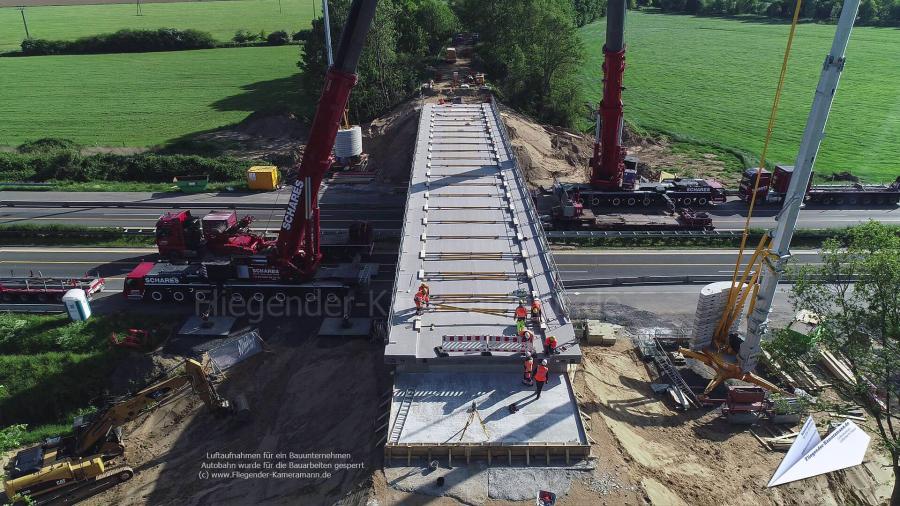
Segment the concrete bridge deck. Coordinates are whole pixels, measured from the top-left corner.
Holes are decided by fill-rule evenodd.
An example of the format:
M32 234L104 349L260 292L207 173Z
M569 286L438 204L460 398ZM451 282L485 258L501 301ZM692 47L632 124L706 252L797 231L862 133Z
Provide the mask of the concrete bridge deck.
M408 463L414 458L444 457L450 462L474 458L524 464L586 458L590 449L567 372L570 365L581 361L581 351L568 315L563 289L533 204L495 104L425 104L421 112L390 318L389 340L384 360L397 366L385 451L387 462ZM521 298L529 308L532 298L541 299L543 310L541 323L528 325L536 335L532 349L548 360L552 371L540 399L522 381L522 353L528 344L518 343L514 312ZM417 316L413 297L423 281L430 286L432 306ZM554 335L560 344L560 354L544 354L543 337Z
M555 335L562 351L550 358L555 367L580 361L581 354L566 309L561 284L531 200L494 104L426 105L422 109L407 205L390 324L390 341L385 353L388 361L397 364L455 361L489 362L480 345L471 343L469 352L448 351L448 357L435 350L453 336L491 336L496 338L516 336L514 311L521 298L528 308L533 297L542 300L543 320L539 326L530 326L537 336L534 349L543 353L543 337ZM417 317L413 298L421 282L429 283L432 307ZM492 347L491 357L507 362L521 354L520 346Z

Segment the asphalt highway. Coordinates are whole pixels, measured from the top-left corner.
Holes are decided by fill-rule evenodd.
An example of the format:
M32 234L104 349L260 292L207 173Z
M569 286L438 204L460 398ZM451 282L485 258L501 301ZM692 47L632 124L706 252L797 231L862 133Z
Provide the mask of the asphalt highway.
M38 208L0 207L0 224L19 224L26 223L78 225L83 226L103 226L153 229L158 218L171 209L86 208ZM338 208L326 207L321 210L321 222L325 228L344 228L361 219L368 220L375 229L401 229L402 223L403 209L355 208ZM255 229L269 229L276 230L280 227L284 211L273 209L258 209L238 212L238 216L253 215L256 219L252 226ZM210 209L179 208L181 210L190 210L196 216L204 216Z
M731 274L736 260L736 250L649 250L639 251L617 250L576 250L555 252L554 257L564 281L621 277L652 276L718 275L724 278ZM154 261L157 257L153 248L30 247L1 247L0 252L0 276L24 276L30 274L48 276L67 276L98 275L107 279L109 290L121 290L123 277L141 261ZM381 247L371 261L379 264L383 272L392 279L392 273L396 266L396 256L390 247ZM815 263L819 261L817 252L808 250L797 250L793 261L799 263Z
M241 215L252 214L258 218L256 226L260 228L278 227L282 213L270 207L286 205L289 193L284 189L277 192L246 194L234 193L202 194L106 192L86 193L18 191L5 191L0 194L0 223L48 223L145 228L152 228L159 215L172 209L191 209L195 214L204 215L211 207L236 208ZM371 220L376 228L400 229L405 198L393 187L379 186L376 190L347 188L329 189L322 194L321 205L325 226L341 227L361 218ZM798 222L799 228L838 228L873 220L891 224L900 224L900 209L891 207L869 209L823 208L808 207L802 210ZM746 205L738 201L731 201L725 204L706 209L718 230L738 230L743 228L747 211ZM771 228L778 209L759 205L751 219L751 227ZM127 202L142 206L141 208L83 207L91 203L107 203ZM53 204L40 207L44 201ZM27 202L31 202L28 207L20 207ZM61 207L64 201L71 207Z

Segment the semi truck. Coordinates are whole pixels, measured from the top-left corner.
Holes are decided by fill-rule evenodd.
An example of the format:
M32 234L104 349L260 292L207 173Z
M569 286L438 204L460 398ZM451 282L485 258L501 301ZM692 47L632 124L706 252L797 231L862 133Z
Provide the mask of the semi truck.
M900 200L900 176L891 185L857 183L835 184L811 184L811 178L805 194L805 202L817 204L842 206L843 205L870 207L875 206L896 206ZM756 203L782 203L788 190L794 171L794 166L786 165L777 165L772 173L766 169L752 168L744 171L738 190L739 198L749 204L757 187ZM759 177L758 188L755 181Z

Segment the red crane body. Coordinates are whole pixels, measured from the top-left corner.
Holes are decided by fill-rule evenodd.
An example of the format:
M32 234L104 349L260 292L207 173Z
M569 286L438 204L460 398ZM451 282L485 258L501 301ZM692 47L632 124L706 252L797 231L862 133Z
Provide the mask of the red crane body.
M622 94L625 63L624 24L626 0L610 0L608 5L606 42L603 49L604 55L603 71L604 75L603 96L597 112L600 125L600 129L595 142L593 155L590 161L591 173L590 184L597 190L619 190L623 188L626 150L622 145L622 132L624 124Z
M375 14L377 0L353 0L337 54L332 66L328 71L310 131L310 135L299 167L295 168L296 176L271 261L292 277L303 279L313 277L322 260L321 246L320 213L318 205L318 194L323 178L333 163L333 149L337 133L353 87L357 81L356 69L363 46Z
M357 75L332 68L327 73L324 87L310 131L310 136L300 164L295 170L297 175L278 236L275 262L296 272L298 277L305 278L312 276L318 268L322 258L320 247L320 211L318 205L318 193L324 176L333 163L333 147L342 116L348 102L351 90L357 81Z

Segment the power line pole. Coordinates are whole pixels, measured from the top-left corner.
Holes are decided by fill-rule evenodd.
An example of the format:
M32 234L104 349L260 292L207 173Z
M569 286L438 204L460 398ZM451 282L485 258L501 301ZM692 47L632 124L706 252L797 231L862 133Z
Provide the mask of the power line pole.
M19 8L23 22L24 27L26 35L26 39L30 39L31 38L27 24L25 13L25 6L20 6Z

